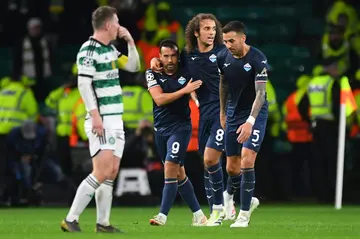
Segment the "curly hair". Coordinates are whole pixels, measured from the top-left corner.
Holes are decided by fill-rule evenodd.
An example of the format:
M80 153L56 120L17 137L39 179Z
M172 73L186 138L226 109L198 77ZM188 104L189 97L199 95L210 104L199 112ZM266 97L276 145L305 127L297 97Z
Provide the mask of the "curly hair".
M216 27L216 33L215 37L214 42L215 45L222 44L223 42L221 24L213 14L207 13L200 13L193 17L188 23L186 27L185 33L186 41L186 45L185 49L188 53L194 50L197 45L197 39L195 35L193 34L196 32L200 33L200 21L209 19L215 21Z

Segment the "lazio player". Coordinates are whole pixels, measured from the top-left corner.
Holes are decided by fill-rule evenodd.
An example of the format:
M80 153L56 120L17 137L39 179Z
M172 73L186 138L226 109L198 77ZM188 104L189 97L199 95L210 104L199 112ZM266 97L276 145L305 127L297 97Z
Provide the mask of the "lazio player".
M207 222L207 218L202 211L194 192L193 185L187 177L184 168L184 161L188 145L191 135L191 128L189 101L189 94L203 85L201 80L193 82L182 69L178 69L179 55L179 49L176 43L171 40L165 40L160 43L160 59L162 60L164 69L163 73L156 73L149 69L146 73L146 77L148 88L154 102L154 106L153 110L154 118L155 142L159 153L164 165L164 176L165 180L162 197L162 200L159 214L150 219L150 225L165 225L170 209L178 191L193 213L192 226L205 226Z
M236 21L231 21L223 29L223 36L224 42L229 50L218 55L218 65L221 73L220 82L220 117L223 127L225 127L225 144L227 159L227 171L234 187L240 187L241 207L238 217L231 227L246 227L249 225L251 213L259 204L259 200L253 197L255 186L255 173L254 168L256 156L260 149L264 137L268 115L268 105L266 97L266 83L268 79L267 73L268 65L265 55L259 50L246 44L245 26L240 22Z

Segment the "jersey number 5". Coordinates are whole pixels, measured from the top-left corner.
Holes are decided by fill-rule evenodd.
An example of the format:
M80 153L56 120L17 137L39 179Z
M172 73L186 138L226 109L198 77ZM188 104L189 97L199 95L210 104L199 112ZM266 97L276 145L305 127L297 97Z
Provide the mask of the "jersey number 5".
M260 130L253 130L253 135L256 137L252 139L253 140L251 141L256 143L259 139L260 135L258 134L260 134Z

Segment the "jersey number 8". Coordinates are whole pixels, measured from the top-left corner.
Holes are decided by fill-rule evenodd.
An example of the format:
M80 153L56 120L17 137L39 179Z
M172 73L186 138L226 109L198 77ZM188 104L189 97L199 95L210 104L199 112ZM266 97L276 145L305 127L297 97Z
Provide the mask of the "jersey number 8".
M218 141L222 141L223 139L224 134L224 130L222 129L218 129L216 132L215 140L216 139Z

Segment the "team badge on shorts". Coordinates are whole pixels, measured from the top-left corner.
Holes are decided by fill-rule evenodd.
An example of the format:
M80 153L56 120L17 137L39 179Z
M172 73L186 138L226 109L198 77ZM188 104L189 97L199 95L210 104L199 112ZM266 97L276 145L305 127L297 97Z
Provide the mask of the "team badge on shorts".
M113 145L114 143L115 145L115 138L114 137L110 137L109 139L109 143Z

